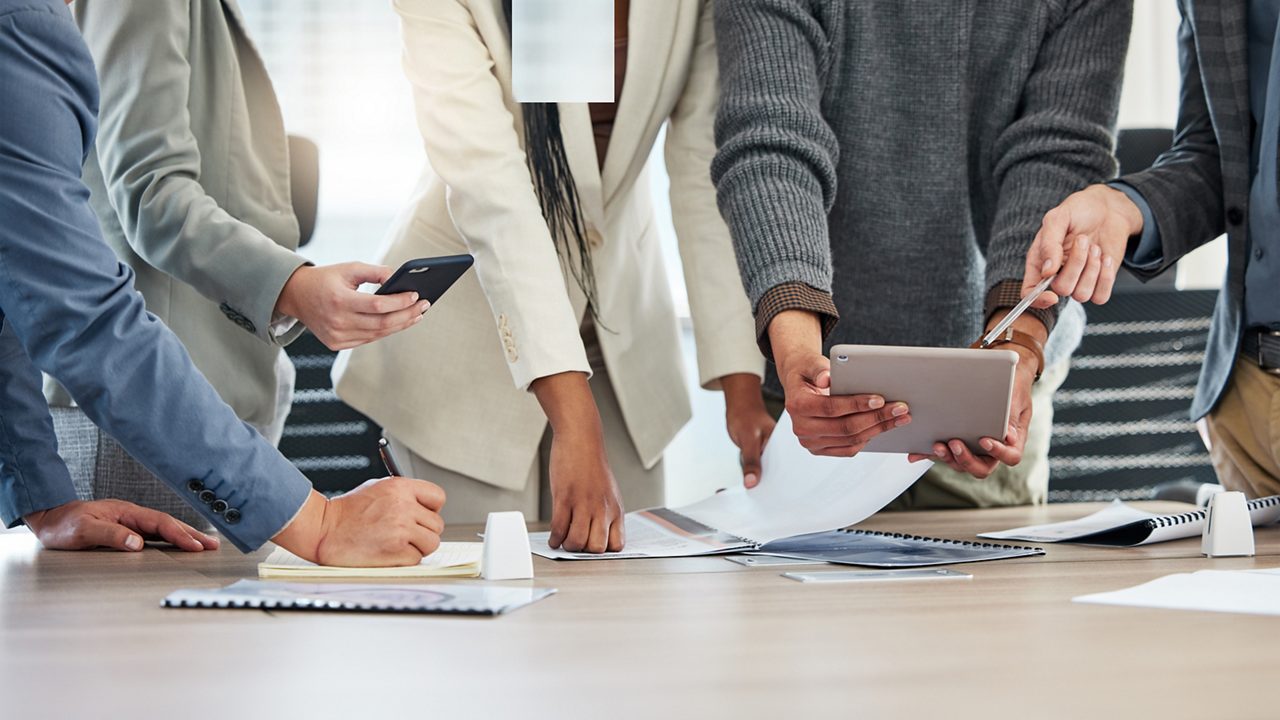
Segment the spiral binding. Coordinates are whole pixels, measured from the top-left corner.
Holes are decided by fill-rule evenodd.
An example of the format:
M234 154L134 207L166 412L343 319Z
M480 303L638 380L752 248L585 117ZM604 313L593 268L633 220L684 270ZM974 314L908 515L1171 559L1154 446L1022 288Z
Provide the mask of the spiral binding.
M987 549L1010 549L1022 551L1041 551L1041 548L1025 546L1008 545L997 543L964 541L941 538L935 538L892 532L884 532L855 529L844 529L837 532L875 537L880 537L937 544Z
M265 600L213 600L191 601L184 599L174 601L166 598L161 605L172 608L294 610L360 611L369 612L412 612L428 614L437 614L445 611L437 609L427 609L398 603L378 604L302 599L284 601L271 599ZM448 614L481 615L492 614L487 611L475 608L449 608Z
M1153 530L1158 528L1175 526L1205 520L1208 512L1204 509L1196 511L1152 518L1145 521L1146 526ZM1248 501L1247 507L1250 512L1280 505L1280 496L1269 496Z

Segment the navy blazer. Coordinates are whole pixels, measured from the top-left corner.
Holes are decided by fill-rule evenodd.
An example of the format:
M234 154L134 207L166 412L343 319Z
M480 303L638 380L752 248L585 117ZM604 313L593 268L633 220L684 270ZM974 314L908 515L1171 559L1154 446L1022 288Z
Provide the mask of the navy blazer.
M131 454L188 500L239 549L247 551L261 546L291 521L311 492L308 480L224 403L195 367L178 339L144 307L144 300L133 288L133 274L104 243L80 173L95 136L98 93L94 64L63 0L0 0L0 231L0 463L0 518L10 527L25 515L77 499L69 473L57 455L52 422L41 392L39 371L47 372L64 385L88 416Z
M1191 412L1195 420L1212 411L1229 380L1242 336L1242 314L1248 232L1247 211L1250 188L1251 119L1247 73L1247 7L1244 0L1179 0L1182 20L1179 36L1179 55L1182 74L1181 99L1173 147L1158 159L1152 168L1117 179L1137 190L1149 205L1159 230L1162 247L1160 262L1148 268L1129 267L1137 275L1146 280L1173 266L1184 255L1226 232L1228 236L1228 273L1216 305L1204 362Z

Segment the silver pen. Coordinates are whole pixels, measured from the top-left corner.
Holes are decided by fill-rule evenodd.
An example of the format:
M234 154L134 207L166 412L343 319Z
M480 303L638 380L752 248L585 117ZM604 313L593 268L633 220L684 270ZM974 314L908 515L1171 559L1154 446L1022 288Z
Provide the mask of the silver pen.
M1014 323L1049 286L1056 277L1056 274L1045 278L1028 294L988 333L981 339L981 347L988 347L1005 333L1008 328Z

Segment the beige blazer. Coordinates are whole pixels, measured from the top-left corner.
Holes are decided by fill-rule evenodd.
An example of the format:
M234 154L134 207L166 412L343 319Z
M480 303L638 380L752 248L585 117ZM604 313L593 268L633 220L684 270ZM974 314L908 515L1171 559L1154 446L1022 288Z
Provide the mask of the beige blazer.
M291 203L287 138L273 87L234 0L77 0L72 9L99 71L101 89L99 131L84 174L106 240L135 273L135 284L149 308L179 336L196 365L239 416L265 433L278 430L288 409L294 376L281 347L304 329L273 324L274 305L286 281L305 260L295 252L300 234ZM45 389L52 404L67 405L71 399L51 380Z
M405 68L415 93L416 110L429 161L411 204L397 222L383 262L393 266L411 258L471 252L476 266L415 328L345 354L333 370L338 394L430 462L502 488L522 488L547 423L529 388L534 379L567 371L591 372L580 335L586 300L559 261L538 204L525 160L520 107L511 95L511 58L501 0L394 0L402 22ZM600 344L636 453L651 468L690 415L678 330L650 200L647 160L663 123L669 121L665 150L671 182L671 202L693 317L702 385L711 388L726 373L762 374L763 364L727 228L719 215L708 168L714 153L713 122L718 90L711 1L647 0L632 4L626 77L605 166L599 171L587 105L561 104L562 130L583 206L598 284L601 316Z

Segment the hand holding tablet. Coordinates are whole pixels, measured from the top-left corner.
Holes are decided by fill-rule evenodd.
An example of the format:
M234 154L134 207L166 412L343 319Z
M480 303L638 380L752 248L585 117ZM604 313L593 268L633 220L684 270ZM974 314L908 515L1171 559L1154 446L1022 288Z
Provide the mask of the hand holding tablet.
M892 429L871 439L865 446L864 451L906 453L935 457L935 443L959 440L972 454L989 455L981 443L983 438L1006 438L1008 429L1015 370L1019 357L1014 351L848 345L837 345L831 351L831 395L878 394L890 403L903 402L910 408L913 422L906 426Z

